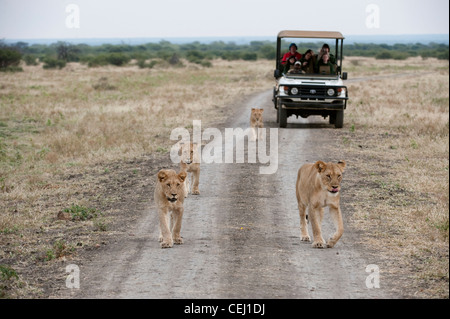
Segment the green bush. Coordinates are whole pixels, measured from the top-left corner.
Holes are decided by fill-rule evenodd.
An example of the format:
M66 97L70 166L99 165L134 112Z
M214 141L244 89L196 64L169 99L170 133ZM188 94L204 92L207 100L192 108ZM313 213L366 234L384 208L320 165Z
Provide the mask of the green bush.
M43 67L45 69L53 69L57 68L61 69L65 67L66 65L66 61L64 60L59 60L55 58L51 57L48 56L43 59L44 64Z
M32 55L25 55L23 58L23 59L28 66L33 65L33 66L38 65L37 59L36 56Z
M259 50L260 53L262 58L266 59L273 60L276 58L276 47L273 45L263 45Z
M153 60L148 63L147 64L146 59L138 59L137 62L137 66L138 64L139 68L150 68L150 69L154 67L158 62L155 60Z
M256 61L257 59L257 54L255 53L247 52L242 54L242 59L248 61Z
M17 67L21 61L22 55L21 53L13 49L7 48L0 48L0 69L5 69L11 67Z
M88 67L94 67L103 66L109 64L107 54L101 54L94 56L90 56L85 59L83 59L83 61L88 63Z
M92 55L86 58L83 58L82 61L85 62L87 61L89 67L93 67L104 66L110 64L117 66L122 66L128 63L131 59L128 55L121 53L114 52L112 53L103 53L96 55Z
M393 51L393 52L385 50L376 54L375 58L378 59L387 59L404 60L406 59L411 56L406 52Z
M441 60L449 60L449 50L447 49L446 51L440 52L436 54L436 57Z
M120 53L113 52L115 53L110 53L107 57L107 61L111 64L117 66L121 66L126 64L130 61L130 57L127 55Z

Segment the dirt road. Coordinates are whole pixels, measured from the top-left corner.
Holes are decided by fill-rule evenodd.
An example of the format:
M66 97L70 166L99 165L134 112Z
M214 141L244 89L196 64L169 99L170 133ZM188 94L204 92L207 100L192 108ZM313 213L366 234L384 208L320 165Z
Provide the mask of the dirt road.
M365 270L368 265L378 263L373 253L366 251L359 242L358 231L350 228L344 220L345 233L334 249L312 249L310 243L300 242L299 219L295 194L295 186L297 171L302 164L319 160L340 160L318 146L332 137L333 128L325 120L314 118L294 121L290 117L287 128L278 130L279 151L278 156L278 171L274 174L265 175L259 173L260 163L202 164L199 196L190 195L185 202L185 211L181 233L185 244L175 246L171 249L161 249L158 240L158 221L153 201L150 201L143 217L122 242L110 246L105 253L90 263L80 266L80 289L66 289L66 297L83 298L392 298L391 288L381 272L380 288L367 288L366 279L370 274ZM264 119L266 127L277 127L275 110L271 101L271 90L252 96L236 108L235 116L231 117L225 127L248 127L250 107L255 106L265 108ZM327 211L324 220L324 234L326 238L335 231ZM348 200L344 175L342 202ZM346 221L349 213L344 203L342 212Z

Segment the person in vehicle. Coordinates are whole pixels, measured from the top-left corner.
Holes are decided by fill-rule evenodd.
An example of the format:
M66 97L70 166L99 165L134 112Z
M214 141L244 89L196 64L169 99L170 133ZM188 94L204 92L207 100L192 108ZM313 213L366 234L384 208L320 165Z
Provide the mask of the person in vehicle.
M287 74L289 70L293 69L294 67L294 65L297 61L295 57L296 56L293 56L289 57L284 66L284 73Z
M302 57L300 60L302 69L305 73L310 74L315 72L316 58L313 51L310 49L308 49L302 56Z
M302 63L300 61L296 61L294 64L294 68L289 70L287 73L288 74L301 74L305 72L302 69Z
M298 60L302 57L300 53L297 52L298 49L296 44L295 43L291 43L289 47L289 52L285 53L282 59L282 65L285 65L290 57L293 56Z
M317 57L317 61L319 61L325 53L329 55L329 60L332 62L330 63L336 64L336 59L333 54L330 53L330 48L328 44L324 43Z
M320 60L317 62L316 73L323 74L335 74L335 68L333 63L331 63L329 54L323 54Z

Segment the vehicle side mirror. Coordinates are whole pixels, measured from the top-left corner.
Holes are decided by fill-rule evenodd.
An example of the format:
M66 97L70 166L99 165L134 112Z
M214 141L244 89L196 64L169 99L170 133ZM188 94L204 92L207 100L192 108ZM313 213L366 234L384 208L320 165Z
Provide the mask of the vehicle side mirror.
M280 76L280 72L277 68L275 71L274 69L274 77L278 79Z
M342 81L343 80L347 80L347 72L343 72L341 76Z

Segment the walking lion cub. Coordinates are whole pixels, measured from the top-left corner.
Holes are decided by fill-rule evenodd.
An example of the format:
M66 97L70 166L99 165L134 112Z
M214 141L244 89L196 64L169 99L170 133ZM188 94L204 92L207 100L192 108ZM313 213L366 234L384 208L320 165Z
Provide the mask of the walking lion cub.
M259 140L263 140L264 139L263 132L264 125L263 120L263 115L264 109L254 108L252 108L251 111L250 122L250 126L252 133L251 141L255 141L259 139Z
M154 198L158 213L160 234L159 240L161 243L161 248L171 248L175 242L175 244L182 244L183 242L180 233L184 208L185 191L184 182L186 176L186 172L181 171L178 175L173 169L161 169L157 175L157 182L154 193Z
M200 158L199 145L196 143L181 143L181 155L180 170L187 173L187 177L184 182L186 194L186 198L189 192L195 195L199 195L200 193L199 189L200 169ZM191 188L191 181L192 183L192 191Z
M296 185L296 193L300 217L301 237L301 241L311 241L308 231L306 209L308 209L308 218L311 222L313 234L313 240L312 247L317 248L332 248L337 242L343 234L343 221L340 206L340 195L342 176L346 165L345 161L340 161L336 164L332 163L326 163L318 161L314 164L305 164L299 170ZM336 227L336 231L326 244L322 236L321 227L325 206L329 206L329 211Z

